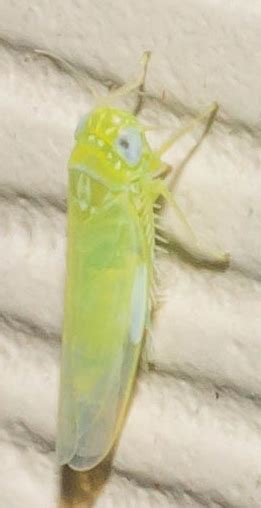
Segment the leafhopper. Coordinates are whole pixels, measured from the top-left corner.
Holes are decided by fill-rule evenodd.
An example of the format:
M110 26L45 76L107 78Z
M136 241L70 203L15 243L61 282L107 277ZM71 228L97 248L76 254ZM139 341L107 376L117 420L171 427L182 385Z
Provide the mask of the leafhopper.
M143 61L142 72L136 80L113 91L104 99L98 99L98 104L78 126L75 136L75 144L69 161L67 269L59 414L57 451L60 465L68 465L75 470L90 470L100 463L112 448L119 435L132 391L142 348L151 317L151 291L154 281L155 239L157 235L154 205L159 198L165 198L188 230L195 248L200 251L199 245L163 177L166 173L167 165L161 160L164 154L180 136L189 131L199 122L215 113L216 105L211 106L189 125L166 140L158 150L153 151L146 138L146 129L139 121L136 115L112 106L114 100L137 89L142 90L149 54L145 53ZM217 261L226 262L227 257L220 255Z

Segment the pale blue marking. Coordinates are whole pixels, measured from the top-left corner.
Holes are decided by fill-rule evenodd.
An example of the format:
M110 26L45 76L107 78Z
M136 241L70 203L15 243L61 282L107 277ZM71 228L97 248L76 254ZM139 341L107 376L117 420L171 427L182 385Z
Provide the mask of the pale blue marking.
M131 128L123 129L121 130L119 136L116 141L116 148L119 155L126 160L127 163L131 165L137 165L140 160L142 152L142 142L141 133L137 129L129 127Z
M87 210L91 203L91 191L90 180L88 176L81 172L79 176L77 188L77 199L80 209L83 211Z
M80 134L84 131L87 123L88 122L89 114L85 114L85 115L81 117L76 128L74 136L76 140Z
M147 268L145 264L142 264L137 267L135 277L132 293L131 302L130 321L129 340L134 344L138 344L142 340L146 318L147 312Z

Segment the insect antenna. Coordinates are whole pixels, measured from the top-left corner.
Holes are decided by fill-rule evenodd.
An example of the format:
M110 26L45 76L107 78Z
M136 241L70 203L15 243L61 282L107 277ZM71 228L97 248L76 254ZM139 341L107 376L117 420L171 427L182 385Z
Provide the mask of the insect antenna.
M90 85L84 77L81 71L69 63L69 62L62 58L51 52L39 49L35 49L34 52L36 53L47 57L54 61L56 64L61 66L64 70L68 70L69 72L76 80L81 87L81 88L85 89L90 93L92 94L94 98L97 102L99 101L99 97L97 93L94 88Z
M142 58L142 67L140 73L134 80L119 87L115 90L111 91L105 96L98 95L94 88L89 84L86 78L81 71L76 68L63 58L51 52L39 49L35 49L34 52L40 55L48 57L70 73L76 80L81 87L93 95L96 103L96 107L103 106L107 104L111 104L115 99L126 96L138 88L138 101L133 113L134 115L138 114L142 106L145 94L144 90L148 64L150 59L151 53L150 51L145 51Z

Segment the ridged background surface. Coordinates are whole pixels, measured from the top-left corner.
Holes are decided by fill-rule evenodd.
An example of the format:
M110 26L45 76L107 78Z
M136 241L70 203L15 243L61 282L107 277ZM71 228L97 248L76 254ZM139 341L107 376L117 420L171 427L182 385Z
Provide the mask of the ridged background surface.
M151 49L153 53L146 86L152 99L147 100L142 114L148 122L160 126L150 137L153 147L174 128L214 100L220 103L220 114L208 137L186 167L177 192L177 199L202 243L210 248L230 251L232 261L229 271L222 272L210 267L200 268L181 255L160 261L163 301L155 314L151 355L156 371L140 374L132 406L113 463L113 470L95 504L98 508L169 508L261 508L261 419L260 396L261 368L261 320L260 309L261 287L261 200L260 99L261 81L260 34L261 2L176 0L120 2L72 0L7 2L0 0L0 402L0 508L55 508L58 484L54 452L63 298L66 234L66 164L73 142L73 134L79 118L93 105L92 98L72 77L46 58L32 52L36 47L59 54L87 73L89 79L103 94L111 83L118 84L135 74L143 49ZM200 129L176 145L165 160L177 166L200 134ZM172 215L165 215L171 228ZM161 100L164 89L165 103Z

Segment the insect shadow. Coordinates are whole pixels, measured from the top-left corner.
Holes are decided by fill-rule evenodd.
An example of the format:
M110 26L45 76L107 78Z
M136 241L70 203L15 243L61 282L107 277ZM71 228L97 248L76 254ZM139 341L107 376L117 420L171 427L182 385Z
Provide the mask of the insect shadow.
M69 466L63 466L61 470L61 481L60 488L61 496L59 502L59 508L72 508L78 506L83 506L87 508L91 508L95 503L111 473L111 465L113 452L111 452L100 464L91 470L81 472L72 470Z

